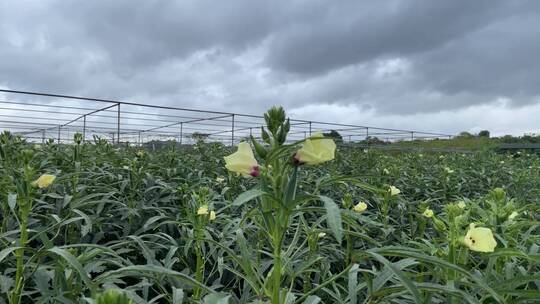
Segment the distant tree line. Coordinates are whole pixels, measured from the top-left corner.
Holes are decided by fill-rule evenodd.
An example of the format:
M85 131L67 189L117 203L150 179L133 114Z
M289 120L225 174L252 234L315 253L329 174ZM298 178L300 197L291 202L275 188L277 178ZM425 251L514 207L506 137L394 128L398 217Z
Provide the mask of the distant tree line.
M519 137L515 137L511 135L507 135L500 137L501 141L504 143L540 143L540 135L534 134L526 134L524 135Z
M469 132L463 131L456 137L459 138L471 139L476 138L490 138L494 140L498 141L502 143L540 143L540 134L525 134L521 136L506 135L499 137L490 137L490 132L487 130L483 130L476 134L473 134Z
M465 131L462 132L456 137L461 138L473 138L477 137L484 138L490 138L490 132L487 130L482 130L477 134L473 134L469 132Z

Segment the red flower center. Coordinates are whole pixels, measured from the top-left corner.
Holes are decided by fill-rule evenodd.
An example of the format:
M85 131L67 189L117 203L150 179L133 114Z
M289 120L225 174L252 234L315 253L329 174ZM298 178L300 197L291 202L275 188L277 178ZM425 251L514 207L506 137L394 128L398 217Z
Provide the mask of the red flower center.
M250 175L254 177L258 177L260 174L260 170L259 166L253 166L251 170Z
M305 163L301 161L298 155L298 153L295 153L293 156L293 165L298 166L299 166L303 164Z

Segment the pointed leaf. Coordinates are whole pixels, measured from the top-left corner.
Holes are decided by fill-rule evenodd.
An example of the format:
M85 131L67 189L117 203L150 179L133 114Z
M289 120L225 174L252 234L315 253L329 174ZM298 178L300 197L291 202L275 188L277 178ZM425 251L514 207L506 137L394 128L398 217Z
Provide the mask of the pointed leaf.
M80 277L88 287L92 290L94 289L94 284L90 279L89 275L88 274L78 260L70 253L66 250L58 247L54 247L50 249L47 250L62 257L73 269L77 271Z
M358 284L358 276L359 266L358 264L354 264L349 271L348 287L349 299L350 299L349 303L352 304L358 304L356 288Z
M257 189L252 189L245 192L244 192L237 197L232 204L234 206L240 206L247 202L263 195L266 194L264 191Z
M18 249L24 248L22 247L9 247L0 251L0 262L2 262L9 254Z
M203 302L205 304L228 304L229 302L230 295L221 294L217 293L213 293L215 294L210 294L204 297Z
M17 203L17 194L13 193L9 193L8 196L8 205L13 212Z
M304 304L317 304L321 302L321 299L319 297L315 296L312 295L312 296L307 297L305 301L304 300Z
M173 295L172 304L180 304L183 302L184 294L183 289L173 287Z
M376 253L372 252L368 252L369 256L370 255L386 267L399 279L406 289L410 292L413 297L415 303L419 303L419 304L423 303L422 297L418 289L410 278L408 278L406 274L400 270L393 264L384 257Z
M340 209L336 203L330 198L325 196L319 196L320 200L323 201L326 210L327 216L327 223L332 232L339 243L341 243L343 235L342 221L341 216Z

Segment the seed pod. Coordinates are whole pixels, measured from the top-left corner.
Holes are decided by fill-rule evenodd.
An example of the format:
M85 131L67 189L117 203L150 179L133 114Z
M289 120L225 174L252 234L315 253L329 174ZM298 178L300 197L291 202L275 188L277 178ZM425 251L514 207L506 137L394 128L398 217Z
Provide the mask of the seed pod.
M260 158L265 159L267 154L267 150L252 136L250 136L252 143L255 149L255 151Z
M262 138L266 143L271 144L271 140L269 134L265 131L264 127L261 127L261 134Z
M447 228L443 221L442 221L435 217L432 218L435 229L440 232L445 232Z

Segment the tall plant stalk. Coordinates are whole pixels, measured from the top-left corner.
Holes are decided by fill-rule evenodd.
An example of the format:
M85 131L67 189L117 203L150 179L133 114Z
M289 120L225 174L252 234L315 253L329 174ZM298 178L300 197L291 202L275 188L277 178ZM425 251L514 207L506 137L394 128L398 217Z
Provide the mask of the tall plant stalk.
M275 236L274 243L274 256L273 279L274 277L273 283L272 300L272 304L281 304L280 298L280 294L282 275L281 271L282 265L281 247L282 245L282 237L279 233Z
M18 212L20 236L19 237L19 246L20 248L15 251L16 263L15 287L11 294L10 300L10 304L19 304L25 282L24 274L25 270L24 260L25 254L25 248L28 241L28 221L32 207L32 194L33 192L31 182L33 175L33 171L29 165L29 161L31 156L30 153L25 153L24 159L25 165L23 171L23 176L15 180L15 183L17 187L17 198Z
M22 291L24 284L24 265L25 247L28 240L28 233L27 229L28 221L27 217L22 216L20 220L20 232L19 245L21 248L16 250L15 254L16 258L16 270L15 287L12 293L10 301L11 304L19 304Z
M296 200L297 183L299 167L304 164L316 165L333 159L336 146L333 140L324 138L320 133L313 138L307 139L300 150L294 152L302 142L291 145L285 144L290 127L290 123L281 107L274 107L265 114L266 127L261 129L262 138L266 145L260 143L251 136L251 142L257 154L264 162L264 166L260 166L254 156L249 143L240 143L237 152L225 157L227 169L241 174L247 177L259 177L259 193L264 193L260 199L261 206L262 228L267 234L273 255L271 272L265 284L265 293L270 299L272 304L282 304L286 296L282 287L284 279L283 265L284 239L289 228L291 215L300 202ZM341 240L342 231L341 218L338 207L332 201L326 204L332 209L332 224L336 223L334 230ZM311 195L306 195L303 201L308 201L317 196Z

